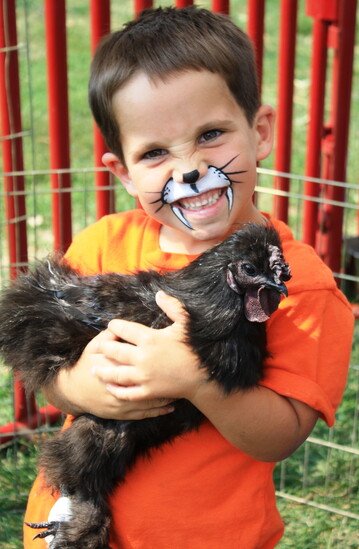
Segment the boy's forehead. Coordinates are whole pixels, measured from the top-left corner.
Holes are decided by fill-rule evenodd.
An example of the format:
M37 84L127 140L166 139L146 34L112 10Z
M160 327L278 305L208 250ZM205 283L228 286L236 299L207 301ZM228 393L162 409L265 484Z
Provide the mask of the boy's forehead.
M113 100L114 111L122 135L129 132L141 133L143 137L152 135L153 129L165 131L171 130L176 131L186 127L206 130L213 129L213 124L230 122L234 115L244 114L230 91L221 75L207 71L188 70L183 72L173 74L164 80L152 80L144 73L137 73L122 87L115 94Z
M182 100L184 96L193 97L197 94L202 100L209 98L213 99L215 93L219 101L223 94L232 97L233 101L236 102L224 79L220 74L210 72L206 70L199 70L189 69L183 71L172 73L162 78L157 77L153 78L142 72L136 72L120 89L115 92L113 99L118 108L123 102L125 109L129 104L130 106L151 104L156 107L156 103L164 99L170 100L174 103L178 100Z

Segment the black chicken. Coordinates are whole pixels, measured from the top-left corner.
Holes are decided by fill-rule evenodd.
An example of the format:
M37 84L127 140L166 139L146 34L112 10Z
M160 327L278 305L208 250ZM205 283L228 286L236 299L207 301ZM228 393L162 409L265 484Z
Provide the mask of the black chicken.
M262 367L266 354L265 320L277 309L282 294L288 295L284 282L290 279L290 269L283 257L278 233L271 227L250 224L233 234L225 241L203 254L182 270L165 274L141 271L133 275L109 274L81 277L63 261L45 260L30 273L19 277L2 295L0 302L0 323L1 329L0 352L5 362L21 375L28 389L35 390L51 382L61 368L68 368L76 363L87 343L114 318L123 318L161 329L172 323L155 303L155 294L160 289L180 300L188 313L187 341L197 355L210 380L215 380L226 393L255 386L262 375ZM40 459L48 484L71 498L71 520L29 524L34 528L46 528L36 538L55 534L49 548L107 549L110 514L106 500L116 483L120 482L137 457L183 433L198 427L204 417L190 402L183 399L176 401L174 413L155 418L136 421L103 420L88 413L75 418L70 428L57 434L45 444Z

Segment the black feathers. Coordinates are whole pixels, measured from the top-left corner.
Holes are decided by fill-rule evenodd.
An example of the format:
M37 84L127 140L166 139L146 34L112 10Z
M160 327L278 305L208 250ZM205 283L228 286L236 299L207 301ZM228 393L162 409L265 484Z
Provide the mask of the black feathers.
M166 327L171 322L156 305L155 294L160 289L180 300L188 312L187 341L197 355L210 380L215 380L225 392L252 387L259 382L266 353L265 321L278 306L281 294L286 295L285 281L290 279L289 267L284 261L277 232L271 227L248 225L205 253L182 270L161 275L155 272L142 272L129 276L113 273L81 278L64 262L46 261L39 264L32 273L19 277L12 286L3 292L0 302L0 352L6 363L22 376L28 388L35 390L52 381L60 368L74 366L88 342L114 318L125 318L156 328ZM180 434L197 427L203 419L201 413L186 400L176 401L174 413L156 418L130 422L99 419L88 414L76 418L71 428L58 434L45 445L41 459L49 485L57 489L64 489L73 502L74 516L70 522L47 524L46 536L51 530L56 534L49 549L72 548L106 549L109 515L106 498L116 483L121 480L138 455L143 454ZM83 526L89 504L96 519Z

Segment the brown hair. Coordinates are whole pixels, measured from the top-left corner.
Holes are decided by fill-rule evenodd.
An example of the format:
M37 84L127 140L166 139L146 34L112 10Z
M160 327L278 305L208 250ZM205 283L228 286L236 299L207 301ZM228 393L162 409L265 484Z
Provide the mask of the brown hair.
M259 106L259 95L253 47L248 36L231 21L229 17L193 6L181 9L165 8L145 10L137 19L126 24L124 28L105 37L97 49L91 67L91 74L89 84L89 101L92 112L110 150L123 160L120 139L120 131L113 112L112 101L115 92L122 86L137 72L143 72L153 79L165 79L167 75L189 69L210 71L221 75L241 108L243 109L248 122L252 124L254 116Z

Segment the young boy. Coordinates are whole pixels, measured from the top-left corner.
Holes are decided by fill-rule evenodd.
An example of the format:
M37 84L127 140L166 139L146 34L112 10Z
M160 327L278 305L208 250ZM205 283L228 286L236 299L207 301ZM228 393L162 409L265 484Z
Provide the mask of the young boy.
M285 257L291 266L293 278L288 284L289 295L267 323L269 352L264 379L257 388L224 396L216 382L208 382L193 353L184 342L185 313L179 302L159 292L156 302L174 323L163 331L116 319L88 345L76 366L60 373L54 386L43 387L49 401L73 416L87 411L104 418L135 420L171 413L173 400L186 397L208 418L197 432L191 432L151 452L151 459L140 458L109 499L112 516L110 547L116 549L219 549L268 549L277 545L284 527L276 508L272 474L276 462L288 456L308 437L319 416L331 425L343 392L350 353L353 319L349 305L338 289L329 270L309 247L294 240L288 226L258 211L252 200L256 179L256 163L269 155L273 140L274 111L269 105L260 105L252 49L248 38L226 17L193 7L151 10L103 41L93 61L89 92L91 108L111 150L102 157L106 167L119 178L128 192L139 199L144 209L106 216L76 237L66 257L85 274L115 271L130 273L140 269L171 270L181 268L199 254L219 242L245 222L272 223L281 235ZM26 515L26 522L44 522L56 499L39 476L32 490ZM34 532L25 526L25 549L47 547L44 540L31 541Z

